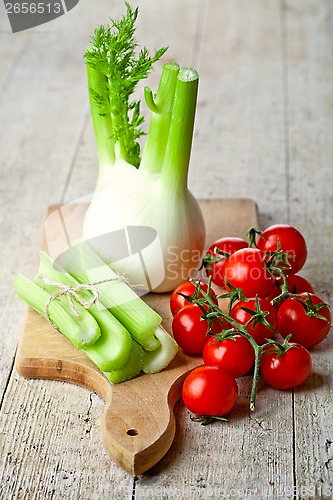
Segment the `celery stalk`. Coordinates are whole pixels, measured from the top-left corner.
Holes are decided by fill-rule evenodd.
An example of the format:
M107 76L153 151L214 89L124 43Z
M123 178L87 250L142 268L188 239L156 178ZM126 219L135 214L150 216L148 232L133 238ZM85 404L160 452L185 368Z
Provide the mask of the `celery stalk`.
M111 280L98 285L99 299L102 304L108 309L129 332L136 341L145 349L149 351L157 349L161 343L155 338L155 330L162 320L161 316L148 306L125 282L121 281L121 277L112 271L110 267L97 255L87 242L83 242L70 248L57 259L56 265L73 276L81 283L90 283L105 280Z
M51 301L48 308L49 318L53 325L76 347L83 349L95 343L100 336L100 329L96 321L85 308L78 303L74 303L79 317L74 316L66 302L66 297L61 297ZM14 289L19 299L25 302L42 316L46 317L45 306L48 302L51 296L36 284L20 274L14 277Z
M85 349L85 354L103 371L109 371L119 369L125 365L129 358L132 345L132 340L130 334L116 318L98 301L91 305L88 310L98 323L101 331L101 336L93 345ZM53 294L57 292L57 287L45 283L41 276L45 276L51 280L72 287L76 287L80 284L75 278L68 274L56 270L50 257L44 252L40 252L40 260L38 272L34 281L49 293ZM87 290L81 289L78 294L86 301L90 301L93 293Z
M133 344L131 352L130 357L127 363L122 369L116 371L106 372L105 371L105 375L111 383L116 384L120 383L133 378L137 376L141 372L143 365L144 355L144 351L138 343L133 340Z
M144 361L143 362L143 371L148 374L157 373L166 368L176 355L178 351L178 346L174 339L160 326L157 329L155 334L161 344L159 348L154 351L145 351Z

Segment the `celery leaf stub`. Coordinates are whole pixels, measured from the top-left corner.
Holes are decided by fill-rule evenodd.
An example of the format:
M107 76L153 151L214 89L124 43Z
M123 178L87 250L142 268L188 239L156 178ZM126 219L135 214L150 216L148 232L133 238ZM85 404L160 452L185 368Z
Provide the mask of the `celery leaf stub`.
M141 126L143 121L139 101L130 101L130 97L140 80L146 78L153 65L165 52L166 48L158 49L151 58L146 48L139 49L134 36L138 9L133 9L126 3L126 14L119 22L112 20L110 26L99 27L92 38L92 44L86 52L86 58L91 114L94 127L99 163L99 170L96 188L84 220L83 237L91 242L97 254L117 272L125 275L132 284L142 284L145 291L168 292L195 273L201 261L205 238L205 226L199 205L188 189L188 175L196 109L199 77L195 69L188 67L181 69L176 62L164 63L156 95L148 86L144 91L146 102L151 115L150 125L141 157L138 140L142 133ZM112 243L105 245L105 235L112 235L117 231L126 231L135 226L154 230L157 236L154 243L141 248L140 242L130 241L121 258L113 259Z

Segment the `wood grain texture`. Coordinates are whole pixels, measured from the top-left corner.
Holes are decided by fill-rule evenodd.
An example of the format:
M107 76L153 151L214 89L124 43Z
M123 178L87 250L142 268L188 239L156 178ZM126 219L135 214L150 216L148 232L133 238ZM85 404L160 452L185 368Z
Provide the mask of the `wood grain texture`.
M175 433L175 422L173 407L180 397L182 381L186 373L203 362L201 357L185 355L181 350L166 370L154 375L143 375L121 384L111 385L103 374L83 352L75 348L42 317L33 310L29 309L16 356L16 369L22 376L30 378L41 378L65 381L83 386L97 393L106 402L106 410L101 423L103 445L115 463L133 475L141 474L156 464L165 454L171 446ZM206 226L206 246L225 234L244 237L249 227L258 226L257 206L250 200L200 200ZM71 242L80 237L86 205L69 204L50 208L43 224L42 248L47 251L47 242L52 243L52 248L59 246L58 254L67 247L67 242L63 237L64 229ZM171 316L169 308L169 294L149 294L143 298L162 316L164 328L171 334ZM56 224L61 213L61 227Z
M276 392L262 384L255 414L249 414L247 403L249 380L243 378L240 383L241 398L227 426L214 425L205 429L191 421L188 413L181 403L175 405L176 435L169 451L158 464L144 474L134 478L111 462L100 443L99 425L105 405L96 394L83 387L49 380L23 380L13 368L15 352L25 317L25 306L17 302L12 291L12 279L16 271L31 276L35 270L41 219L48 205L72 201L93 191L97 172L97 156L89 114L82 54L94 27L123 12L122 0L98 0L92 9L91 0L81 0L70 13L40 27L13 35L4 11L4 3L0 3L0 231L1 244L0 265L0 497L7 499L35 498L39 499L116 498L130 500L142 498L291 498L331 498L333 493L332 366L332 334L313 352L315 371L305 387L292 393ZM199 98L189 184L195 196L203 198L245 197L255 200L259 207L261 225L283 222L295 223L308 239L309 255L302 274L311 280L322 297L332 303L333 264L332 133L333 114L332 103L333 4L331 0L151 0L140 1L139 40L152 50L165 43L171 45L166 58L179 59L182 65L194 64L200 73ZM159 74L157 70L150 79L153 88Z
M288 188L290 199L290 221L296 225L301 225L307 220L304 229L309 248L309 255L305 272L308 278L312 280L319 295L332 305L333 239L332 225L333 215L333 198L332 194L333 176L332 160L333 142L332 86L333 76L332 51L332 2L322 2L321 9L316 8L314 2L301 7L294 2L286 1L284 5L284 19L286 35L285 47L288 64L288 123L290 147L289 152L289 168L290 174ZM313 498L333 498L333 456L332 438L333 434L333 360L332 356L333 340L331 335L321 344L312 350L314 373L306 387L295 391L294 401L295 455L295 483L305 490L310 487Z

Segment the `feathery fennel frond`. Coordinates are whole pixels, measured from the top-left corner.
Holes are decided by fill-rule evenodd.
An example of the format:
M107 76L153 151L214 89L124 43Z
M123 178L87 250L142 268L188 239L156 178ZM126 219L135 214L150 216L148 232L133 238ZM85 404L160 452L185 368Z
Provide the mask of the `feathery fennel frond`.
M126 14L118 21L110 19L112 25L101 25L95 31L85 55L86 63L105 79L105 84L99 92L94 89L89 89L92 100L96 105L100 115L110 114L112 118L112 140L119 144L120 155L128 162L138 167L140 162L140 147L137 139L144 133L140 127L144 120L140 112L140 101L130 101L130 97L133 93L139 81L147 77L153 65L165 52L167 48L158 49L152 57L147 48L139 50L135 35L135 24L138 14L138 8L132 9L130 5L126 3Z

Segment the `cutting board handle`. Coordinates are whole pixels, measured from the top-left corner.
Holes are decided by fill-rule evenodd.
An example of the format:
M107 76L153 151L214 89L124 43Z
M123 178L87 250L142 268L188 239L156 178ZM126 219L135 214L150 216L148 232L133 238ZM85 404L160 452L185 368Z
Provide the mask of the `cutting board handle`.
M146 387L143 395L140 377L126 383L126 398L124 398L124 385L113 385L106 403L106 410L102 418L101 425L102 441L107 452L114 462L128 472L134 475L141 474L153 466L163 457L170 447L174 438L176 425L173 409L176 402L181 397L181 386L185 375L178 376L166 392L165 380L159 380L159 373L152 376L145 376Z

